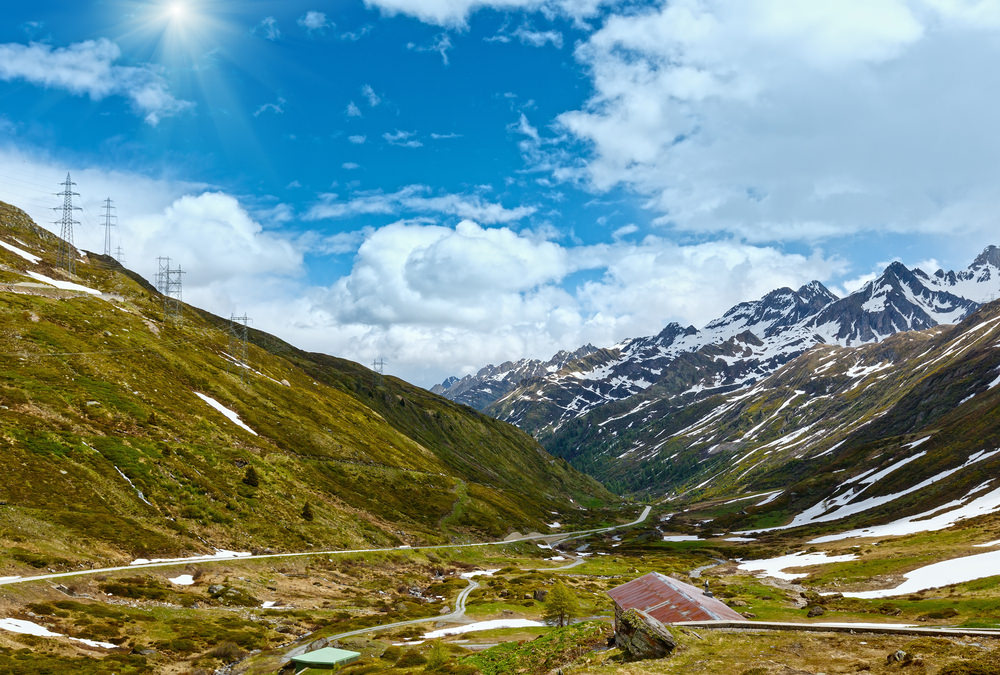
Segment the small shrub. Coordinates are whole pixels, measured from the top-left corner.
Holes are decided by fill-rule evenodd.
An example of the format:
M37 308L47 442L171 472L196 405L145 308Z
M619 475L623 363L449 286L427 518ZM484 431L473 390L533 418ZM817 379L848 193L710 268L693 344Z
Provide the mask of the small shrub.
M395 664L397 668L413 667L423 665L427 663L427 659L422 654L415 650L408 650L402 654Z

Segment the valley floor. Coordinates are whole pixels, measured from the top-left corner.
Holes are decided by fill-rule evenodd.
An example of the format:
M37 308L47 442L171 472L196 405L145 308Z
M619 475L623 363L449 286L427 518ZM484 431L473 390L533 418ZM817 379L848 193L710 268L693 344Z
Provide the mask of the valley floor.
M0 628L0 673L276 673L290 656L328 643L362 653L362 660L341 673L550 673L709 673L724 674L898 672L903 666L886 661L899 650L909 655L908 673L998 673L996 638L885 635L673 628L679 648L666 659L625 664L617 650L606 648L613 609L605 591L651 570L699 583L707 580L715 595L748 617L762 621L821 622L1000 628L1000 577L990 577L884 598L850 597L837 591L894 587L907 571L932 561L966 554L1000 528L1000 518L987 517L938 533L885 539L841 541L766 567L770 577L759 577L739 559L776 559L809 549L793 534L779 533L752 540L700 539L696 533L670 531L659 506L648 519L620 531L591 532L550 548L536 540L492 546L403 549L290 557L234 558L161 567L136 567L0 586L0 617L27 622L63 637L18 633ZM562 630L543 625L544 595L558 579L577 596L580 622ZM484 629L445 635L442 628L470 627Z

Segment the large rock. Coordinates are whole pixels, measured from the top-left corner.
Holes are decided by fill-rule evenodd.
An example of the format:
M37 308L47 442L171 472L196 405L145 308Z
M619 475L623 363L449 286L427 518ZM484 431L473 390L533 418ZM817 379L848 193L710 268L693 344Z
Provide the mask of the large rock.
M620 616L615 636L615 644L622 652L626 661L633 661L662 658L669 655L676 647L676 643L673 637L663 624L642 611L633 608L627 610Z

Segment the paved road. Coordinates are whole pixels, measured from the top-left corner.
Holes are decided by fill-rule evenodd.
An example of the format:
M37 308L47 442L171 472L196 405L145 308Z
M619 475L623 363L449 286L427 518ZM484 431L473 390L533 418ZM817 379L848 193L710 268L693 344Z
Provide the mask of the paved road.
M0 577L0 586L113 572L161 567L196 565L208 563L324 555L336 555L407 550L429 550L497 546L528 541L551 539L558 539L562 540L611 531L640 524L648 517L652 507L647 505L636 520L621 525L562 533L538 534L528 535L507 540L461 544L428 545L424 546L320 551L267 554L233 557L219 557L203 559L182 559L136 565L119 566L30 576Z

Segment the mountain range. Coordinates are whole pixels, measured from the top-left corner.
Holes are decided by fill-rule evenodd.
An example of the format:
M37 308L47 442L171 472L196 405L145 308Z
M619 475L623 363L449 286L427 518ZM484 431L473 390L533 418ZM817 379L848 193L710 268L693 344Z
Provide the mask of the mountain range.
M964 271L929 274L894 261L879 277L841 299L816 280L798 289L780 288L757 300L740 303L701 329L671 323L655 336L628 339L608 348L598 349L588 345L574 352L561 352L549 361L523 360L482 368L478 373L436 385L434 391L515 424L548 444L567 423L606 405L635 397L637 401L662 398L691 400L751 386L818 344L849 346L875 342L902 331L920 330L959 321L1000 292L1000 249L991 245Z

